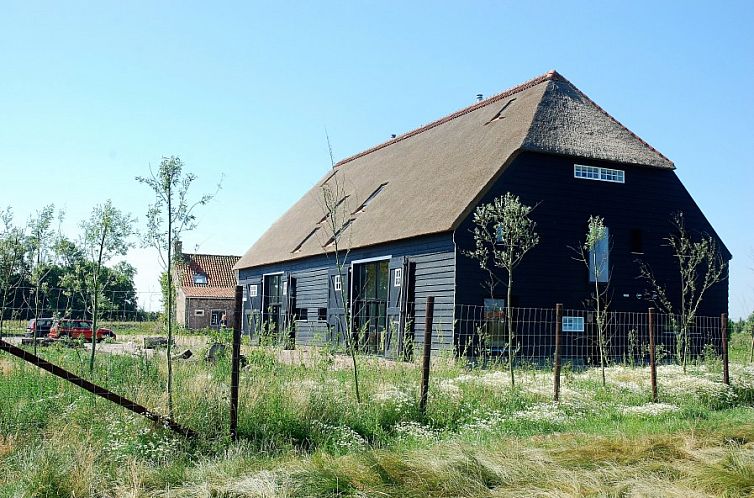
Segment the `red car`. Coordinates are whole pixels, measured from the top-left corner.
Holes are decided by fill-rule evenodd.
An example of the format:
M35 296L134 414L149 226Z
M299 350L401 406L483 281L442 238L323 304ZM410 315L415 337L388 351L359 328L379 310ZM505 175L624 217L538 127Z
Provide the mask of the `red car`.
M86 341L91 341L92 337L92 320L60 319L50 328L49 337L57 339L64 338L77 339L83 337ZM96 338L98 342L106 338L110 338L115 339L116 337L112 330L104 328L98 328Z

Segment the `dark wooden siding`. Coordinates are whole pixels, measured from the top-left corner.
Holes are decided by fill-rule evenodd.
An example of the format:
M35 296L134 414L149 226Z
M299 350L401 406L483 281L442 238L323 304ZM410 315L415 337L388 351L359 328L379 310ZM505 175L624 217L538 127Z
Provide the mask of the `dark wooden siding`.
M612 308L617 311L645 311L650 304L642 297L648 285L638 277L640 259L647 262L653 269L658 279L667 285L669 295L674 299L679 293L678 278L671 252L663 240L672 230L671 213L682 211L685 215L687 228L693 231L714 234L713 229L674 172L635 166L630 166L533 153L522 153L512 163L481 201L486 202L509 191L520 196L524 203L536 206L531 217L536 221L541 242L526 257L514 274L514 306L529 307L553 307L557 301L569 308L580 308L589 294L588 272L582 263L574 260L576 253L568 247L577 247L583 242L589 215L603 216L610 233L612 247L610 252ZM455 238L459 251L457 263L457 303L479 305L487 295L479 283L485 279L476 262L461 254L461 250L473 247L472 222L470 215L456 231ZM614 168L625 171L625 184L574 178L574 163ZM717 316L728 309L728 285L726 281L710 289L700 310L701 315ZM640 229L644 255L631 254L632 235ZM498 287L498 297L505 297L505 285Z
M423 344L423 338L426 297L435 296L434 327L433 348L445 349L453 346L454 295L455 291L455 247L451 234L447 233L354 250L349 255L348 262L357 260L387 256L398 257L406 256L415 266L414 299L416 304L414 317L415 343L419 346ZM297 344L318 344L327 338L327 323L315 321L319 308L328 308L328 271L335 266L333 259L324 255L295 261L242 270L239 274L239 281L243 285L264 274L282 271L291 273L292 277L297 279L297 308L308 308L309 321L297 323Z

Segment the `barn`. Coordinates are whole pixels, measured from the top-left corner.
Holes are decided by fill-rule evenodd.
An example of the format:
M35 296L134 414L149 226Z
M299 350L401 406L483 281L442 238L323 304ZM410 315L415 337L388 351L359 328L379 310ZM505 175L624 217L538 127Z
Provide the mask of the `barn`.
M638 277L640 260L654 267L657 279L665 283L670 297L679 293L673 255L663 241L672 229L671 215L682 211L689 231L718 236L676 175L674 163L616 120L559 73L550 72L338 162L252 245L235 266L240 286L244 286L244 329L251 334L285 330L296 344L336 343L344 332L342 294L353 313L358 343L367 351L394 356L422 342L426 297L435 297L432 348L459 350L467 343L469 309L484 308L488 294L481 284L486 276L463 251L473 247L472 217L475 207L510 191L532 207L540 241L517 270L511 305L524 309L551 309L557 301L569 308L582 308L593 286L584 265L574 260L573 247L582 242L590 214L602 216L609 231L609 280L612 309L628 312L647 310L648 285ZM345 271L337 270L332 233L327 233L327 209L323 209L323 191L338 192L337 208L346 212L339 239L339 259L345 258ZM728 280L710 288L699 314L717 315L728 310ZM721 257L729 261L730 254L720 240Z

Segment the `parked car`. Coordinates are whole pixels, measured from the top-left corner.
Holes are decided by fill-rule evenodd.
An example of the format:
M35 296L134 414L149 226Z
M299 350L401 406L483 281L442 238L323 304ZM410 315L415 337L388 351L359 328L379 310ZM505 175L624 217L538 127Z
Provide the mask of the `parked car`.
M49 337L58 339L65 338L77 339L82 337L86 340L91 342L92 336L92 320L62 319L54 323L49 332ZM116 336L112 330L105 328L98 328L96 334L96 338L98 342L106 338L111 338L115 340Z
M29 337L34 337L36 328L36 337L40 338L48 335L54 322L54 318L40 318L29 320L26 329L26 335Z

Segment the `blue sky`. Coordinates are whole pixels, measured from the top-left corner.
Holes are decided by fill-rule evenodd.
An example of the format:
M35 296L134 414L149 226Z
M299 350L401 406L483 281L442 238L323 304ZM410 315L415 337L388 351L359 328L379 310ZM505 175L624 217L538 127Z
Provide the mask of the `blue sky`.
M21 221L47 201L66 208L65 230L72 236L93 205L111 197L116 205L143 219L150 192L133 180L166 155L178 154L199 177L196 192L211 191L222 173L224 186L216 201L200 212L200 228L185 237L186 250L240 254L330 167L324 128L329 132L336 161L472 103L476 93L490 95L555 68L600 105L677 164L679 176L733 253L730 303L732 316L748 315L754 308L754 262L752 133L754 62L754 2L313 2L1 2L0 7L0 204L12 205ZM155 257L141 249L130 256L140 271L136 281L141 291L157 291Z

